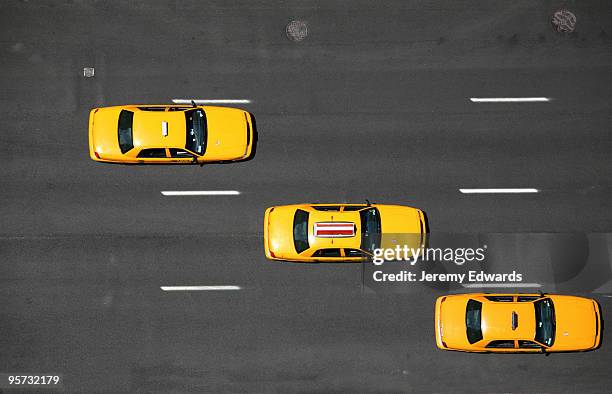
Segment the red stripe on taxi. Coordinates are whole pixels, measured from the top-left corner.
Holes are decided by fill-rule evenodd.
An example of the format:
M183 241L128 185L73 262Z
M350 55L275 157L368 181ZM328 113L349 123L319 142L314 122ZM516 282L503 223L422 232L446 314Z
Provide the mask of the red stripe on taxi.
M356 228L355 223L345 222L322 222L314 224L314 235L317 237L350 237L355 236Z

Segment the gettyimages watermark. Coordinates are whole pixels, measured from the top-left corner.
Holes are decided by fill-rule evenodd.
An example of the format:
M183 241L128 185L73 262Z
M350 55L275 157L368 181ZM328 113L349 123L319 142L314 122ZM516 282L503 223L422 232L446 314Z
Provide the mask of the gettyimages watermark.
M479 248L442 248L438 247L434 248L426 247L422 245L416 249L407 245L397 245L393 248L376 248L373 250L372 263L375 265L381 265L387 261L404 261L414 265L419 261L430 262L428 261L445 262L451 262L457 265L462 265L468 262L481 262L485 260L486 245Z
M468 247L431 247L424 245L417 247L412 247L406 244L398 244L393 247L382 248L374 248L372 252L370 269L366 269L369 273L364 279L370 283L393 282L436 282L455 283L459 285L470 283L517 283L523 281L523 274L514 270L506 272L491 273L486 271L487 245ZM468 270L466 264L471 266Z

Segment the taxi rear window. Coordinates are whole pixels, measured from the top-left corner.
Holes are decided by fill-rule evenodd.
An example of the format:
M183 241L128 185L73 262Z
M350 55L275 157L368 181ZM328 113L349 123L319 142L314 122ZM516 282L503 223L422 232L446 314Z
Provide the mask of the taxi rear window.
M309 248L308 237L308 225L309 213L305 211L299 209L295 212L293 224L294 247L299 254Z
M133 112L125 110L122 110L119 116L118 131L118 136L119 146L122 153L125 153L132 149L133 149L133 135L132 131L133 119Z

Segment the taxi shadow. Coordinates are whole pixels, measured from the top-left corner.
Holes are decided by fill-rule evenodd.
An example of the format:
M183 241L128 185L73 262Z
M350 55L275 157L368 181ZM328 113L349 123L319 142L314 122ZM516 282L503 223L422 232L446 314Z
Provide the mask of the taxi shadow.
M240 161L243 162L250 161L254 159L256 154L258 143L258 136L259 138L257 124L255 116L251 113L250 112L252 122L253 132L253 144L252 148L251 153L248 157Z
M605 333L605 324L603 308L598 300L594 300L598 306L600 314L599 319L599 328L600 338L599 345L595 348L590 351L592 351L601 348L604 341Z

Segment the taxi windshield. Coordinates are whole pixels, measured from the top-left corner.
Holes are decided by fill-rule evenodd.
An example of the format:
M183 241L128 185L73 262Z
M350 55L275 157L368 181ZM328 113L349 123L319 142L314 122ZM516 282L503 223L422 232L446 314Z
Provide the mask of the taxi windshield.
M379 211L375 208L371 208L360 211L362 236L361 245L361 249L373 253L375 249L380 247L381 237L381 225Z
M466 331L469 344L473 344L483 339L483 336L481 326L481 321L482 303L473 299L470 299L467 304L466 309Z
M200 156L204 155L206 150L207 134L207 123L204 111L200 109L185 111L186 123L186 149Z
M535 340L547 346L553 346L555 335L555 319L554 306L552 301L550 298L546 298L534 303L535 309L536 327Z
M118 141L121 153L125 153L133 148L133 134L132 130L133 126L133 117L134 113L126 110L122 110L119 115L118 130Z

